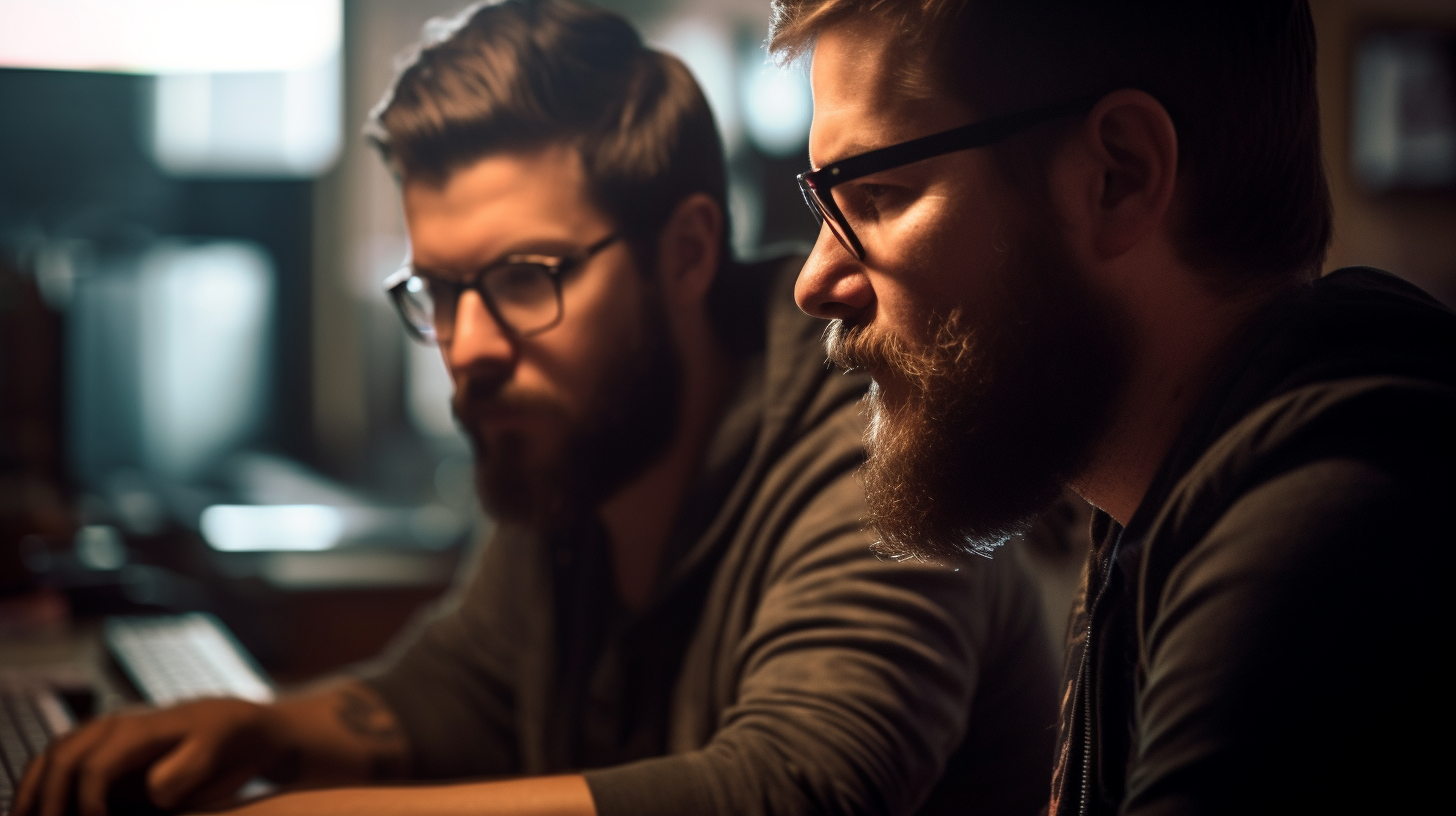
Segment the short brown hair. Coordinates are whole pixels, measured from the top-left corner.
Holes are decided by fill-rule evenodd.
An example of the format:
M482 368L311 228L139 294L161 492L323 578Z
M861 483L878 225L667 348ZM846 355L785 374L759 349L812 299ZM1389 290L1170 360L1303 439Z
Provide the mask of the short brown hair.
M651 264L656 237L677 205L690 194L704 192L719 204L725 219L722 258L728 260L726 182L722 145L708 103L686 67L674 57L647 48L634 28L619 15L570 0L490 0L468 7L452 20L432 22L425 39L402 66L391 89L370 115L366 135L401 180L442 184L452 173L490 154L563 143L576 148L582 160L590 199L623 231L643 265Z
M1161 101L1178 130L1180 177L1187 187L1179 249L1191 264L1246 274L1311 273L1320 269L1331 234L1331 205L1321 157L1315 78L1315 35L1307 0L773 0L772 50L791 59L809 49L820 33L849 18L873 14L891 28L903 53L923 55L929 82L986 116L1130 88L1141 89Z

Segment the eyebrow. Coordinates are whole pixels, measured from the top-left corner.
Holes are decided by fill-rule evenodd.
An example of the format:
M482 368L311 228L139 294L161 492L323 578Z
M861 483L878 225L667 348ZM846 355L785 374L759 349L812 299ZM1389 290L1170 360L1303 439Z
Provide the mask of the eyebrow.
M818 170L846 159L851 158L870 152L886 145L873 145L858 141L851 141L837 149L834 159L816 165L811 155L810 164L813 169Z
M568 238L537 238L522 240L510 245L487 262L471 264L464 274L422 265L411 260L410 265L417 273L443 280L457 280L461 278L470 277L482 270L500 263L514 256L535 255L563 258L569 257L575 252L580 251L580 247L574 245Z

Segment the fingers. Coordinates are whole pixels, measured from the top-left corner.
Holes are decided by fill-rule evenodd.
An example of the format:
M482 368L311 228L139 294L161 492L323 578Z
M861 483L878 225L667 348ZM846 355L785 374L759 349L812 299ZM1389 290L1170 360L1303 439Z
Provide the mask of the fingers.
M81 816L107 816L107 796L114 782L129 773L140 770L174 747L182 737L177 729L167 727L154 718L134 717L124 724L113 729L114 737L102 741L80 762L75 781L76 800Z
M42 753L31 760L24 772L14 800L12 814L16 816L29 816L35 808L34 803L37 791L47 772L50 757L50 753Z
M188 738L153 765L147 775L146 788L153 803L166 810L178 809L185 801L199 802L212 797L212 788L224 786L241 772L234 789L253 774L251 769L238 770L229 768L223 779L214 779L219 769L216 742ZM233 790L223 790L220 795L228 795ZM208 790L200 790L206 785Z
M110 715L55 743L28 768L17 793L14 816L62 816L73 807L84 816L104 816L109 794L172 808L237 776L240 783L255 773L262 763L271 762L262 732L257 728L258 706L233 700L206 700L148 714ZM140 771L153 765L145 777Z
M250 778L275 761L276 747L270 743L264 723L264 709L254 704L237 701L209 701L198 706L207 705L211 727L189 730L184 740L154 764L148 774L146 786L152 802L168 810L215 803L232 795Z
M22 780L13 811L16 816L63 816L74 802L82 816L105 816L107 793L118 779L145 766L177 743L181 733L153 716L115 715L104 718L57 742L30 764Z
M30 763L23 778L12 813L16 816L62 816L68 804L72 780L80 762L94 746L107 738L116 724L115 718L107 718L84 728L52 745L48 750Z

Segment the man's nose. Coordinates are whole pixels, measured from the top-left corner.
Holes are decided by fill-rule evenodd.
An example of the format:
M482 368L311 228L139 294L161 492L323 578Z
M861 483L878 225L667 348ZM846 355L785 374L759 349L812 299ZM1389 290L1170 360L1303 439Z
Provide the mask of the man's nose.
M455 324L446 351L446 360L452 370L461 371L472 369L508 369L513 363L517 351L512 339L487 308L480 295L471 289L461 293L456 309Z
M862 264L844 248L826 225L822 227L814 248L800 272L795 284L794 296L799 307L809 315L827 319L855 319L874 304L875 294Z

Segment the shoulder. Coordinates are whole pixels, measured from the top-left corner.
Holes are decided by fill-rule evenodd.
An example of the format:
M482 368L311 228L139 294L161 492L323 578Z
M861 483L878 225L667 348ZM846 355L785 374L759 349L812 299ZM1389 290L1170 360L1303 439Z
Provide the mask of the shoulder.
M1203 588L1245 583L1250 593L1295 576L1310 563L1336 559L1326 566L1360 568L1362 546L1392 547L1414 542L1439 529L1456 532L1439 496L1451 492L1456 467L1456 390L1441 383L1398 377L1363 377L1312 384L1271 399L1224 433L1183 477L1157 512L1144 538L1139 579L1139 623L1145 629L1177 599L1198 597Z
M1328 584L1324 589L1332 591L1354 579L1372 588L1385 564L1410 564L1412 556L1440 545L1442 539L1456 537L1456 517L1432 500L1434 491L1418 488L1379 466L1355 458L1328 457L1305 462L1256 485L1235 499L1171 570L1161 593L1164 617L1177 617L1179 604L1207 602L1213 593L1241 596L1247 610L1280 603L1298 585Z
M1250 412L1209 446L1173 489L1151 525L1151 537L1199 537L1232 505L1261 485L1293 471L1312 472L1306 469L1326 461L1360 462L1363 470L1378 471L1394 482L1413 486L1452 481L1452 456L1456 449L1456 388L1444 383L1396 376L1370 376L1315 383L1279 395Z

